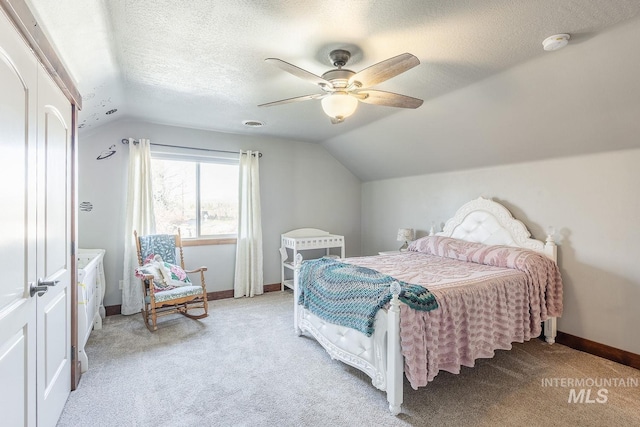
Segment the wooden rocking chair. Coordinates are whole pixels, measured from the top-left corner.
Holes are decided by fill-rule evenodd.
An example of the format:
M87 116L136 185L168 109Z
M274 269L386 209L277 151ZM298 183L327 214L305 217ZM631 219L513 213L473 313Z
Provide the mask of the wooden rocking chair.
M208 269L204 266L194 270L185 270L181 237L179 229L177 235L158 235L138 236L134 230L139 267L137 276L141 278L144 299L142 313L147 328L152 332L157 330L157 317L177 312L193 319L200 319L208 316L208 307L206 287L204 273ZM148 267L143 264L155 255L159 255L164 263L168 263L173 266L177 265L176 258L176 249L179 249L180 267L186 273L200 273L200 283L190 283L189 279L182 278L181 286L173 287L164 285L167 289L159 286L162 279L159 271L154 271L152 267ZM176 280L182 274L179 269L167 266L167 271L177 271ZM197 314L188 311L191 310L197 310Z

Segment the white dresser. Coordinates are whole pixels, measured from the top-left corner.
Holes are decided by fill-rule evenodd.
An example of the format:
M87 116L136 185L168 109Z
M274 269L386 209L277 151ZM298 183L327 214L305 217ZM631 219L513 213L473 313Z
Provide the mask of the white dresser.
M336 252L339 250L341 259L345 257L345 241L344 236L332 234L326 231L312 228L303 228L290 231L281 235L281 245L280 249L281 259L281 282L282 290L286 287L293 288L293 271L294 267L293 263L298 252L313 250L324 249L324 255L329 256L334 248Z

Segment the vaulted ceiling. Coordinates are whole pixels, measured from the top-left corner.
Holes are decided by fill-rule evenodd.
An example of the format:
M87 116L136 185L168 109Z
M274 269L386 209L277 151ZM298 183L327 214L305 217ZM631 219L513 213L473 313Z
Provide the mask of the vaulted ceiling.
M571 34L570 47L588 43L596 36L640 16L640 1L634 0L364 0L294 0L272 1L232 0L83 0L29 0L35 15L50 36L83 95L83 108L80 114L81 134L122 117L213 131L269 136L309 142L321 142L362 179L385 178L418 171L402 169L378 173L370 171L388 156L383 151L367 165L354 151L362 146L344 147L346 136L373 138L377 132L387 132L385 139L404 132L400 128L440 113L437 100L545 55L565 55L569 48L555 52L544 52L541 42L548 36L559 33ZM346 68L357 71L404 52L415 54L421 64L375 87L426 100L417 111L360 103L355 114L340 124L331 124L317 99L269 107L257 107L262 103L321 92L318 87L263 61L274 56L318 75L332 68L328 58L330 50L343 47L353 54ZM431 170L483 166L483 162L445 165L442 161ZM264 126L253 129L242 124L246 120L262 121ZM397 149L405 152L417 144L415 139ZM413 138L430 138L427 133Z

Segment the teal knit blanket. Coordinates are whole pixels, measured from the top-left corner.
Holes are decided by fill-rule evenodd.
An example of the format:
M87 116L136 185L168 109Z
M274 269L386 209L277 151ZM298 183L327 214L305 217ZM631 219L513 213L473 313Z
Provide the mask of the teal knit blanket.
M301 267L299 281L299 304L326 321L355 329L370 337L374 331L374 321L378 310L386 305L391 299L390 285L395 282L399 283L401 287L399 299L413 309L421 311L430 311L438 307L435 297L424 287L395 280L394 278L371 269L344 263L328 258L322 258L303 262Z

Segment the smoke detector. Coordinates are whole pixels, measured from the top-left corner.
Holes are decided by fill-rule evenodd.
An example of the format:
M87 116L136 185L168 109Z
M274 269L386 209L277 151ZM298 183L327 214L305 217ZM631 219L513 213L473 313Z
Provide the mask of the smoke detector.
M546 38L542 43L543 47L545 51L554 51L562 48L566 46L570 38L570 34L557 34Z

